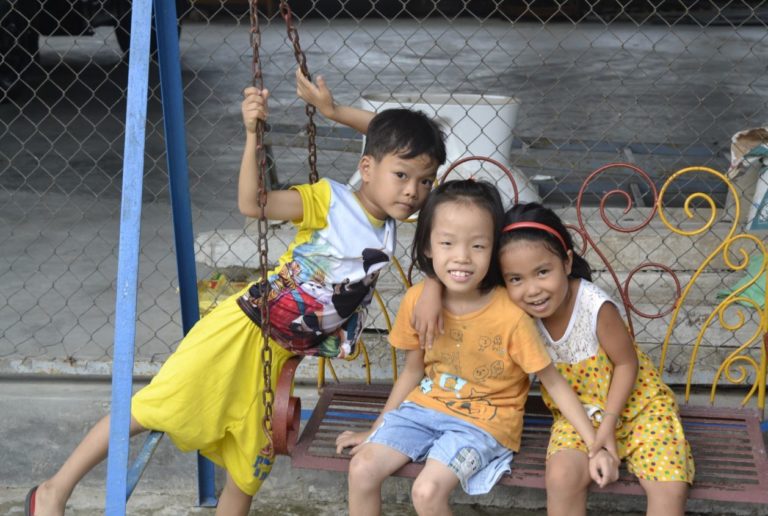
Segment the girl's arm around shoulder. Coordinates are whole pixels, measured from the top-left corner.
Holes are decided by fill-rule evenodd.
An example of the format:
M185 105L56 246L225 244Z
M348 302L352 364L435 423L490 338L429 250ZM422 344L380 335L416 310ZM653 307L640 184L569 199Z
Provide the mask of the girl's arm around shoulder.
M424 294L427 290L427 282L419 282L408 288L402 298L392 327L389 336L389 342L395 348L407 350L419 348L423 349L423 345L420 345L420 336L415 317L415 313L420 304L423 304L423 298Z
M399 407L413 389L420 383L424 376L424 351L420 349L407 351L404 367L393 387L380 415L373 424L370 430L363 432L357 432L345 431L336 438L336 453L340 454L344 448L351 447L350 456L358 452L360 446L382 422L384 413Z

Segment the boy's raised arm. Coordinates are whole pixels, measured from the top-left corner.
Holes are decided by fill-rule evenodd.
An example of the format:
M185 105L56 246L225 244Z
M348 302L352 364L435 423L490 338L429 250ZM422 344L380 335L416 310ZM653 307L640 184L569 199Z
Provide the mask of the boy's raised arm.
M246 133L246 139L240 168L238 184L238 208L243 215L256 218L261 216L258 194L261 182L259 164L256 155L257 149L256 130L258 120L267 121L267 101L269 94L268 89L260 90L254 87L244 89L244 98L241 109ZM300 220L303 216L303 207L300 194L293 190L276 190L267 193L266 215L268 219L279 220Z
M364 134L367 133L368 125L376 113L350 106L337 105L333 99L332 93L327 87L323 77L318 75L315 83L306 78L300 69L296 69L297 95L307 103L316 107L322 115L331 120L352 128Z

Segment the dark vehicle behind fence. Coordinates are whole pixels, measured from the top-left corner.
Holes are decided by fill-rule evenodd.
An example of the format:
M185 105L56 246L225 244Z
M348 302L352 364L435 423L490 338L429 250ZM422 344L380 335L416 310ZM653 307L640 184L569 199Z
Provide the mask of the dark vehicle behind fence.
M18 86L37 58L39 49L39 36L71 36L92 35L95 27L108 25L115 27L117 41L123 51L128 51L130 39L131 0L0 0L0 101ZM189 0L175 0L179 21L189 9Z

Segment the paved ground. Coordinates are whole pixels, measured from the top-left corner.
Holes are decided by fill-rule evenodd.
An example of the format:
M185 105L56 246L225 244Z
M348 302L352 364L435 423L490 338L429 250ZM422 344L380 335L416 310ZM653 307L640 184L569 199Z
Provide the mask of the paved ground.
M135 516L155 516L214 515L214 509L192 507L189 494L145 493L136 494L128 506L128 514ZM304 503L283 503L272 500L266 501L255 500L252 506L250 516L336 516L347 513L346 504L340 502ZM103 492L98 489L92 489L72 498L72 505L67 510L67 516L98 516L103 514ZM544 516L547 511L506 508L496 508L467 505L456 507L454 516ZM20 489L0 489L0 513L9 516L23 515L23 507L11 499L23 500L26 492ZM410 504L384 503L382 510L388 516L416 516ZM630 516L640 516L640 513L621 513ZM593 512L594 516L603 512Z
M4 464L0 471L0 515L21 515L21 504L29 487L50 475L65 458L89 427L109 409L109 383L104 381L30 380L0 378L0 436L0 455ZM291 468L287 458L280 458L254 504L252 514L298 516L329 516L345 513L346 478L341 474ZM164 438L156 451L128 506L128 514L170 516L188 514L213 515L212 509L196 508L194 454L179 452ZM454 497L456 516L494 515L523 516L544 516L544 492L503 487L494 489L489 495L474 498L460 494ZM105 467L101 465L89 474L77 488L69 505L67 515L89 516L103 513ZM622 514L636 516L642 513L643 500L637 497L606 497L595 494L590 498L591 515ZM413 514L408 502L410 479L392 478L384 484L385 514L396 516ZM690 501L689 514L721 514L768 516L768 506L761 507L732 504ZM315 387L303 385L297 389L305 408L311 408L317 398ZM738 396L726 398L726 403L738 403ZM140 439L134 443L134 454L140 445Z

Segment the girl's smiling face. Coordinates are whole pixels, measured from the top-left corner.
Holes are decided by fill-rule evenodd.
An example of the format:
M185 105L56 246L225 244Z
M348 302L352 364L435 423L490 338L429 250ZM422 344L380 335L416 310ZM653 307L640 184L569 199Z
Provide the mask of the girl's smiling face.
M432 260L432 266L437 277L445 287L445 294L450 297L472 297L480 295L479 287L488 272L492 257L494 242L494 228L492 216L487 210L469 202L446 202L438 206L435 211L430 237L429 251L425 254Z
M569 276L572 264L572 251L568 251L568 259L564 260L550 250L543 241L519 240L509 242L500 250L499 257L503 280L510 299L532 317L540 319L546 319L557 313L561 307L566 308L569 291Z

